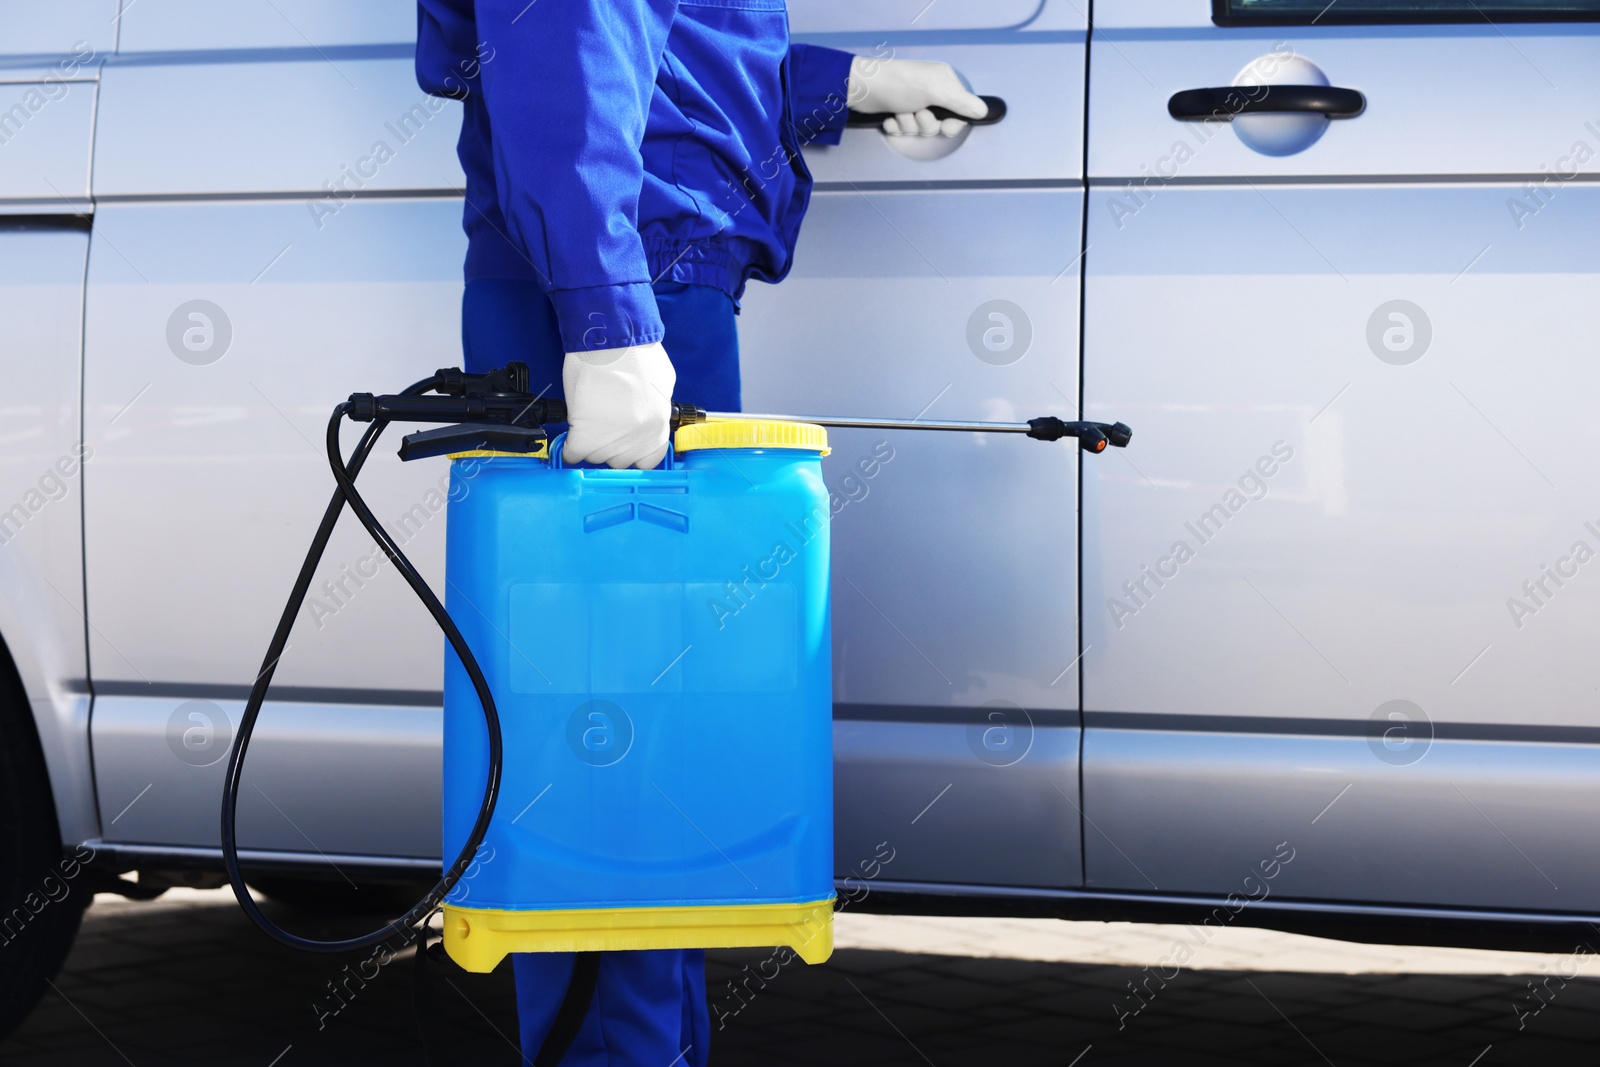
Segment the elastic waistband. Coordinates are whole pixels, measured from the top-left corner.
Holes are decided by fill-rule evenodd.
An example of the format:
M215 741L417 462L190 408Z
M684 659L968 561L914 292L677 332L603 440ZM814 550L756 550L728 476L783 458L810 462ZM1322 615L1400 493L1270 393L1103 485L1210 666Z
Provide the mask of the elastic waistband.
M642 239L651 276L655 282L668 281L709 286L736 298L741 294L751 260L752 249L743 247L749 243L738 239L713 239L685 240L645 235Z
M739 238L686 240L645 235L642 240L651 279L656 282L666 281L707 286L723 292L738 300L758 250L751 242ZM464 272L467 280L486 278L541 280L531 262L495 227L480 220L475 223L469 218L467 228L469 241Z

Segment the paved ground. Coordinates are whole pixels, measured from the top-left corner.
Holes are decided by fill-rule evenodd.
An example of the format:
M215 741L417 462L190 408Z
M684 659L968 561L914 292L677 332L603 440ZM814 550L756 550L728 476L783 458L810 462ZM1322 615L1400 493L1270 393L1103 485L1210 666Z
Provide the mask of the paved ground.
M738 999L727 984L763 970L764 951L716 952L710 968L711 1001L724 1027L714 1035L712 1062L720 1067L791 1064L1100 1067L1104 1065L1321 1064L1582 1065L1600 1062L1600 965L1589 951L1567 956L1359 946L1247 929L1223 929L1203 945L1190 927L1013 920L902 918L841 914L838 951L825 967L791 964ZM342 962L282 951L249 926L224 892L175 891L148 905L98 897L58 986L19 1033L0 1045L0 1063L57 1067L152 1067L181 1064L299 1067L316 1064L424 1064L414 1019L411 960L399 958L362 987L352 980L336 1014L326 984L339 979ZM452 969L435 973L434 1016L453 1053L434 1063L518 1064L509 975L472 976ZM1142 983L1143 1000L1133 999L1128 983ZM1176 971L1169 962L1193 952Z

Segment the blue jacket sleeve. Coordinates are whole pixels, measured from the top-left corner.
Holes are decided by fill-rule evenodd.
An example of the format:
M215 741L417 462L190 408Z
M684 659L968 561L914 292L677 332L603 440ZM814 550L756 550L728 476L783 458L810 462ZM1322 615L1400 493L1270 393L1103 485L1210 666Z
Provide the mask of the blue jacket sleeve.
M852 53L815 45L793 44L789 51L791 98L791 122L797 132L799 144L839 144L848 116L847 95Z
M475 55L477 42L472 0L418 0L418 41L416 57L416 69L419 85L429 94L462 100L478 88L472 82L478 74L475 65L460 62L462 57Z
M482 63L480 78L490 124L496 185L511 238L525 249L548 286L566 352L660 342L664 334L637 225L637 207L643 180L642 142L656 75L677 8L677 0L476 0L476 33L495 57Z

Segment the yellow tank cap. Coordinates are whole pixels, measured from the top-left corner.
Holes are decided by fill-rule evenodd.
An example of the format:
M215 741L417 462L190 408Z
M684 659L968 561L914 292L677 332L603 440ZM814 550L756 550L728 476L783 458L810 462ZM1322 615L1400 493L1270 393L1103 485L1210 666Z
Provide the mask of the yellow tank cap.
M535 450L526 453L489 450L472 450L448 454L451 460L475 458L524 458L549 459L548 441L538 446Z
M680 453L701 449L797 449L815 451L824 456L830 454L825 427L814 424L761 419L726 419L686 425L677 430L674 442L676 451Z

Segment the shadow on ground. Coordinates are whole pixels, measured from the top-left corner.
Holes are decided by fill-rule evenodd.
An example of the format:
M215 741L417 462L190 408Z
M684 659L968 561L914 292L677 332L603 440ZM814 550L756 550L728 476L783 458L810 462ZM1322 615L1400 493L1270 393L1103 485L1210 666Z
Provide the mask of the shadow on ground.
M1186 971L1169 980L1119 1031L1117 1013L1134 1005L1127 984L1146 976L1133 968L842 949L821 968L791 962L774 976L767 951L714 952L708 975L714 1012L712 1062L717 1067L788 1065L934 1065L938 1067L1099 1067L1112 1064L1170 1065L1441 1064L1463 1067L1591 1063L1600 1029L1600 979L1548 980L1542 1001L1530 999L1529 976L1439 975L1345 975L1219 971ZM165 904L96 904L61 977L25 1026L0 1046L0 1063L44 1067L161 1067L167 1065L278 1067L362 1064L423 1065L409 958L397 959L364 984L349 979L337 1001L327 987L345 977L343 959L303 956L269 942L228 902ZM434 971L431 1016L450 1051L435 1064L517 1065L515 1010L509 967L483 977L448 968ZM749 991L736 998L730 981Z

